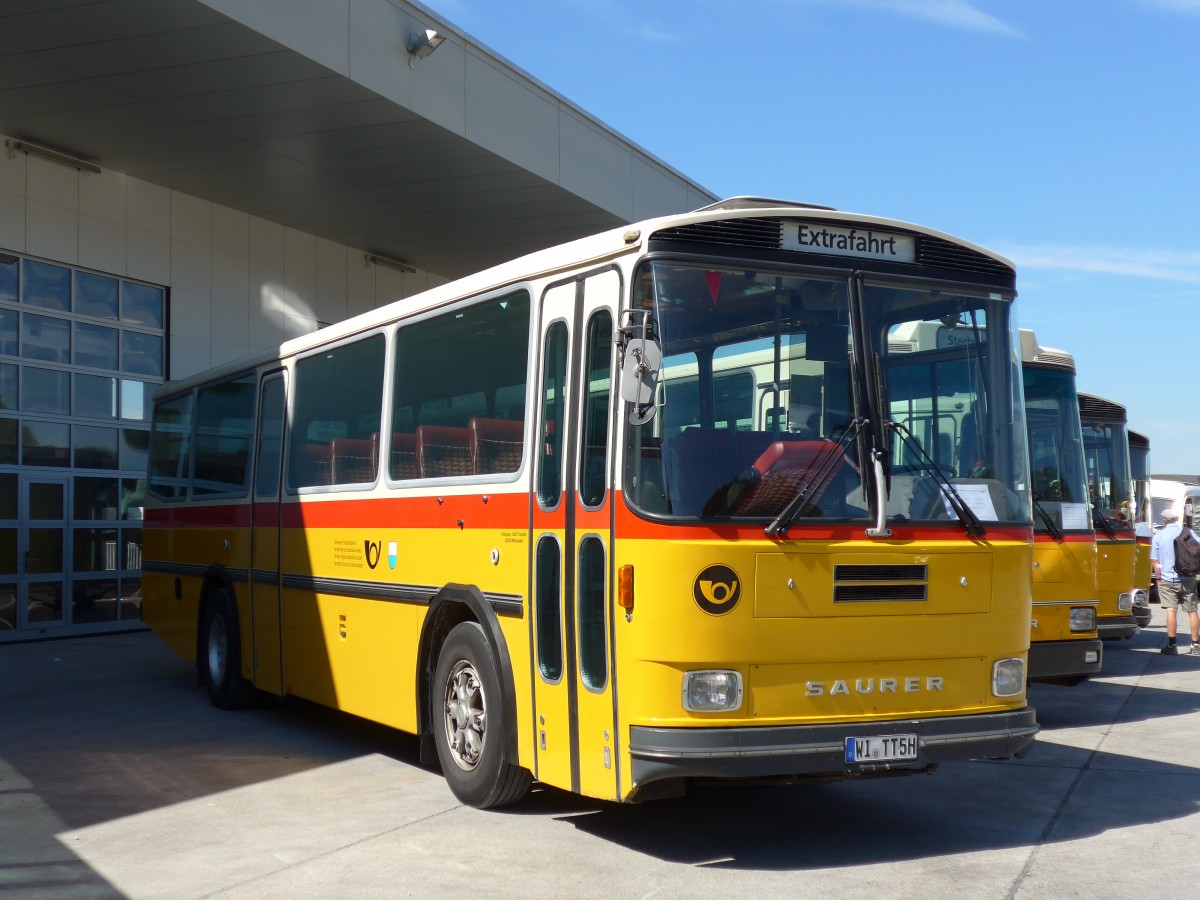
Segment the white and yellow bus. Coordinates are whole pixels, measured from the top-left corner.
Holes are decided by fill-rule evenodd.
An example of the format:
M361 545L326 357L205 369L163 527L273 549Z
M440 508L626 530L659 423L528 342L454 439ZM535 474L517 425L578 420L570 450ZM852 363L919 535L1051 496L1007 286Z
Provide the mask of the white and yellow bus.
M694 780L862 777L932 769L943 761L1008 757L1025 751L1038 729L1025 695L1032 529L1020 370L1010 318L1016 276L1010 263L979 247L913 224L773 201L745 199L639 223L534 254L287 342L277 352L164 386L155 398L143 561L145 619L197 672L217 707L247 706L260 693L307 698L420 736L423 760L438 761L456 797L480 808L518 801L533 780L588 796L624 802L677 793ZM931 322L954 339L917 352L895 338ZM921 409L922 423L897 413Z
M1102 642L1098 636L1097 547L1088 494L1086 468L1073 357L1067 352L1039 345L1034 331L1020 330L1034 516L1033 601L1029 671L1030 680L1074 684L1102 671Z
M1099 634L1103 640L1130 639L1139 629L1133 610L1135 594L1135 560L1137 548L1134 526L1133 489L1125 407L1116 402L1081 392L1079 396L1089 490L1097 539L1097 561Z

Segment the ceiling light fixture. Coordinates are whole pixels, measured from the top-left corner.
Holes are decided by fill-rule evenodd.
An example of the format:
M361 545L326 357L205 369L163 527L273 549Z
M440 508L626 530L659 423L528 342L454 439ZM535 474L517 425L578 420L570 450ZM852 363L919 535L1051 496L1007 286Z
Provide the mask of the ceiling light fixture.
M11 156L18 151L75 168L79 170L98 174L102 169L98 166L62 152L32 144L21 140L5 139L5 145Z
M373 253L364 253L364 259L367 264L373 263L394 269L403 272L416 274L417 269L406 263L388 257Z

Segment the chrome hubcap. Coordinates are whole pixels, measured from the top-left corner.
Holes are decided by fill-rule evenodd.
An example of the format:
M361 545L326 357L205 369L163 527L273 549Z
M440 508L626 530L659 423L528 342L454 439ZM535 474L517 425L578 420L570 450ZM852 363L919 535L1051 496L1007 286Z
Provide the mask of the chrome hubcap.
M227 647L224 623L222 614L217 614L210 621L207 644L207 661L211 682L218 685L224 683L227 660Z
M447 679L444 706L446 734L451 756L462 770L471 771L477 766L482 756L486 735L486 702L482 686L476 670L468 661L460 660L452 669Z

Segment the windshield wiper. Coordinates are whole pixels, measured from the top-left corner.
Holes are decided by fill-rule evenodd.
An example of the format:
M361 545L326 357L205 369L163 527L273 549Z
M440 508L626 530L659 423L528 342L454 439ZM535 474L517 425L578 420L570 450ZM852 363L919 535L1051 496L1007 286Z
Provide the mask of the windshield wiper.
M846 425L841 436L826 449L806 472L807 478L800 483L793 498L771 523L764 528L766 536L785 535L790 525L808 503L810 498L820 490L836 470L837 465L842 457L842 452L850 437L857 433L864 423L863 419L855 419Z
M937 463L929 456L922 445L901 422L891 419L885 424L900 436L906 446L915 450L918 456L932 475L934 481L952 509L969 537L980 537L986 533L986 529L975 513L963 499Z
M1033 498L1033 505L1034 511L1039 515L1050 534L1053 540L1061 542L1063 539L1063 532L1054 520L1036 498Z
M1099 524L1109 539L1115 538L1116 534L1116 530L1112 521L1108 516L1101 512L1093 509L1093 524Z

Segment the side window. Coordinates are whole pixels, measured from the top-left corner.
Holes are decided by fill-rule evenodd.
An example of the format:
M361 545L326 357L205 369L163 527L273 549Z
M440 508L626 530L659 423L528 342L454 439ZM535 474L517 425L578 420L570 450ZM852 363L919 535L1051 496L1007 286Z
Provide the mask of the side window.
M393 480L515 473L522 466L524 442L524 409L528 362L530 301L527 292L520 291L469 304L434 318L400 326L396 334L395 369L393 375L392 433L388 437L388 474Z
M586 687L592 690L602 690L607 682L606 632L605 611L605 552L603 542L595 536L588 536L579 544L578 604L580 676Z
M540 539L537 546L537 584L536 605L537 647L539 671L547 681L556 682L561 679L563 672L561 593L561 556L559 542L552 536L547 535Z
M291 489L336 484L362 484L375 482L378 465L379 428L382 408L385 338L380 334L305 357L297 362L295 380L295 405L288 472L288 484Z
M273 377L265 383L262 395L262 407L260 415L260 435L256 463L256 481L255 496L261 498L273 497L278 493L282 452L283 423L285 410L284 381L282 377Z
M585 407L580 490L581 500L585 506L596 507L603 503L605 495L606 467L609 420L609 404L612 376L610 359L613 327L610 313L606 309L594 315L589 323L587 335L586 403Z
M249 373L233 380L198 390L196 406L195 467L192 482L192 496L241 493L245 491L254 425L255 394L257 389L256 373Z
M192 416L192 398L190 394L160 403L155 408L153 413L150 456L148 476L150 493L164 500L180 500L186 496L187 475L190 464L190 447Z
M563 478L563 464L562 451L566 422L566 388L568 337L566 325L560 321L552 324L546 333L543 366L543 383L541 389L541 402L542 408L537 491L539 503L546 509L557 507L561 497Z

